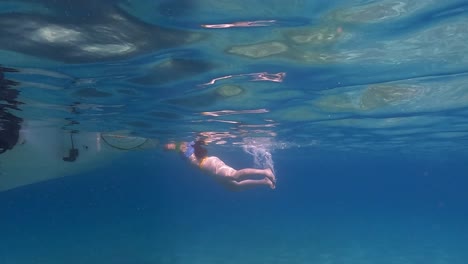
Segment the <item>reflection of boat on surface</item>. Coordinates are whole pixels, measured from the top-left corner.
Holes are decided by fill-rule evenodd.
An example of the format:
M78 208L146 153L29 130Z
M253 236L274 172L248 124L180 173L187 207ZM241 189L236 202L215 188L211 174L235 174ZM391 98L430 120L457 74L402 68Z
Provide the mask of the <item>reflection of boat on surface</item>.
M63 129L65 124L70 124L69 120L53 124L43 121L32 121L15 115L21 112L24 117L28 114L21 111L20 107L23 103L17 100L20 94L16 87L18 83L6 78L4 72L18 72L15 69L0 67L0 192L10 189L42 181L79 173L105 164L122 154L127 150L150 147L154 141L144 138L130 136L126 133L118 133L108 134L88 132L78 132Z
M108 163L123 154L127 150L137 149L147 147L151 140L144 138L129 136L122 134L107 134L86 132L72 133L65 131L60 128L44 126L36 122L24 123L23 128L20 130L18 143L11 149L0 155L0 191L6 190L34 183L80 173Z

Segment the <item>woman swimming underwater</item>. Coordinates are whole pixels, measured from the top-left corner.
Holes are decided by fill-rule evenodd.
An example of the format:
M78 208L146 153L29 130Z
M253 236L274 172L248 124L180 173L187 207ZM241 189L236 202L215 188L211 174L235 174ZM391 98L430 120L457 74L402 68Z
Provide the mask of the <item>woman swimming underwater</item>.
M272 189L275 189L276 185L276 177L270 168L262 169L246 168L237 170L225 164L222 160L215 156L208 156L207 150L203 147L204 142L200 140L193 142L169 143L163 147L167 150L173 150L178 151L186 157L192 165L199 167L202 171L212 176L223 185L234 190L242 190L248 187L259 186L263 185L268 186Z

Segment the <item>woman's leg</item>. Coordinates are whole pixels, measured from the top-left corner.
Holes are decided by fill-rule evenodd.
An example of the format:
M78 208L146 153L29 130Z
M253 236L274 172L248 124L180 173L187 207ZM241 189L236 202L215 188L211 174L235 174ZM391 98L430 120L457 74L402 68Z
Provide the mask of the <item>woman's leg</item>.
M243 179L249 178L252 176L258 175L262 175L268 178L271 182L275 183L276 181L275 175L273 173L271 169L261 169L245 168L247 169L243 169L235 171L231 177L232 177L238 181L242 180Z
M238 190L242 190L247 188L250 187L265 185L269 186L271 189L275 189L275 184L268 178L263 178L265 179L258 180L246 179L248 180L237 181L233 180L228 183L234 188L232 189Z
M259 185L268 185L272 188L275 188L276 179L271 169L259 169L247 168L239 170L236 170L231 167L227 165L221 160L214 156L206 158L206 159L201 168L205 171L230 184L230 186L238 186L236 187ZM255 179L254 176L264 176L264 179Z

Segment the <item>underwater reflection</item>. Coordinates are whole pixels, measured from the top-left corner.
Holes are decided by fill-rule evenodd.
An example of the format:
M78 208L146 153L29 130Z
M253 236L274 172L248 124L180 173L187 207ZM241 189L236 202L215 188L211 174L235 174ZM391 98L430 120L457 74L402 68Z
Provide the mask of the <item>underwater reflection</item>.
M9 50L68 63L78 63L104 61L128 58L145 53L178 46L202 39L202 34L176 29L171 29L146 23L128 14L113 2L102 2L95 5L85 6L81 2L71 2L66 5L57 5L46 14L30 14L26 12L6 13L0 15L0 49ZM62 15L71 10L80 10L87 15L86 19ZM98 13L93 8L97 5L106 12ZM46 1L43 5L47 5Z

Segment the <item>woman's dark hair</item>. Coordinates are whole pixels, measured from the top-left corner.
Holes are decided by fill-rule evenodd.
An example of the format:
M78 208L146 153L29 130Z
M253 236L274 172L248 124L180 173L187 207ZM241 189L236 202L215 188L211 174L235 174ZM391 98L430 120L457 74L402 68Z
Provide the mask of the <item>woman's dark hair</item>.
M193 146L194 150L194 154L198 160L200 160L206 157L208 153L208 151L202 146L205 145L204 141L200 140L197 140L194 144Z

